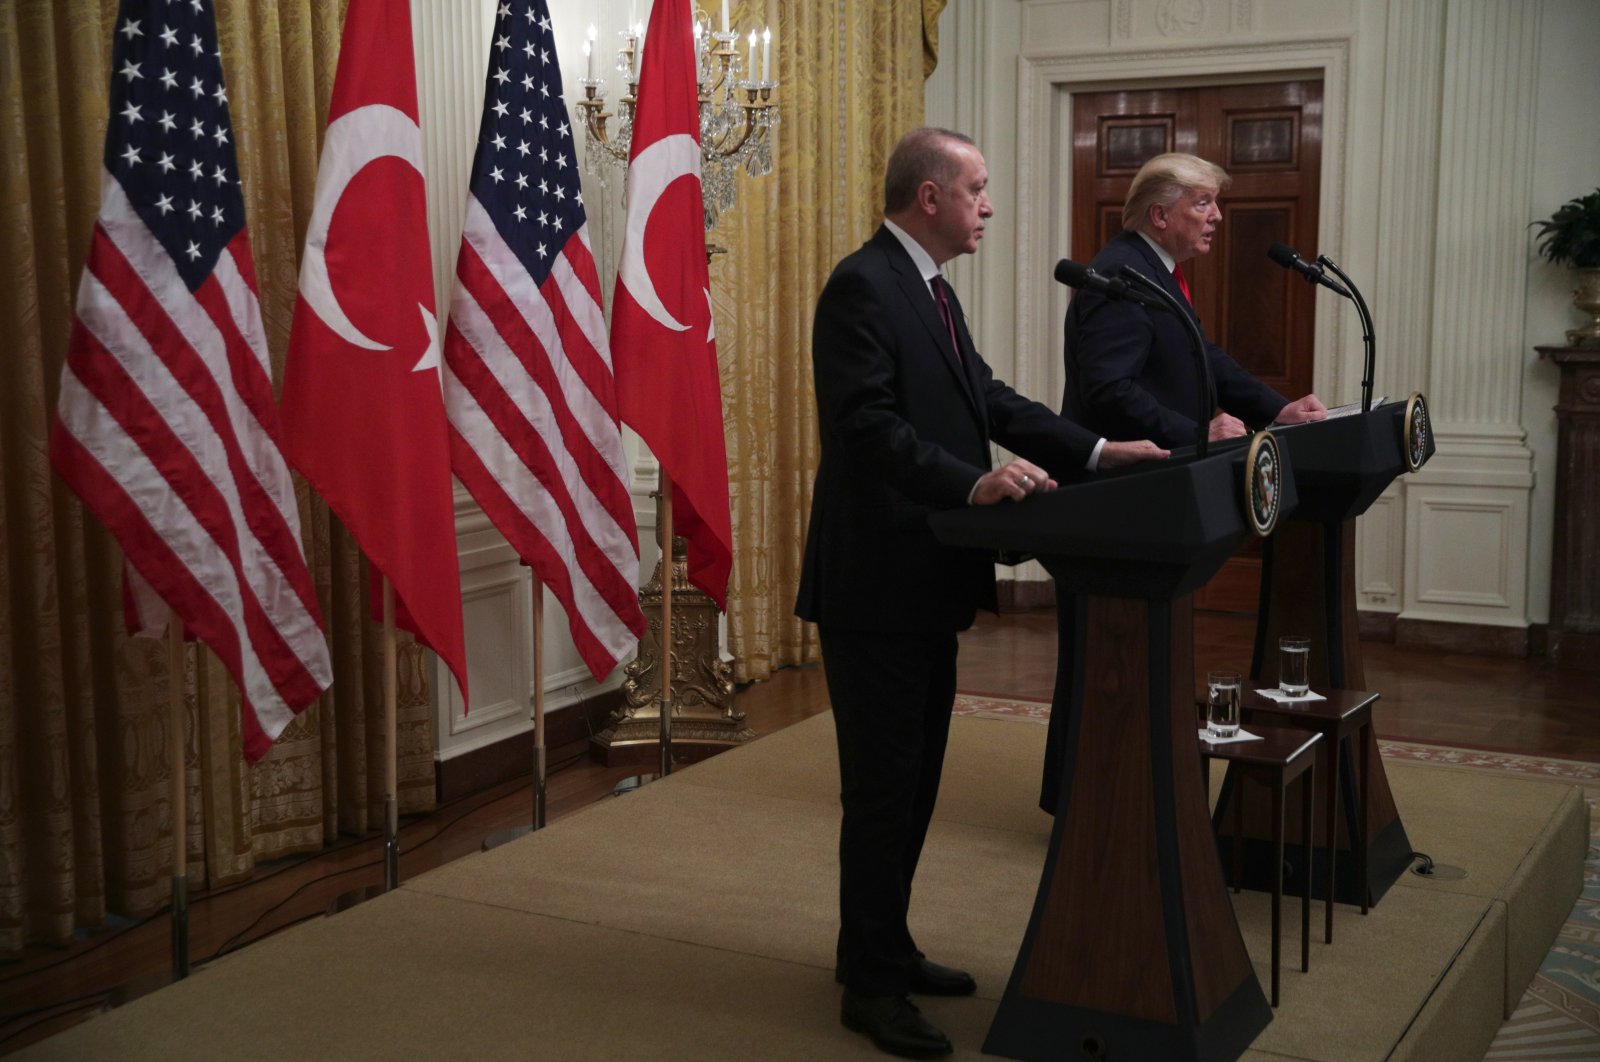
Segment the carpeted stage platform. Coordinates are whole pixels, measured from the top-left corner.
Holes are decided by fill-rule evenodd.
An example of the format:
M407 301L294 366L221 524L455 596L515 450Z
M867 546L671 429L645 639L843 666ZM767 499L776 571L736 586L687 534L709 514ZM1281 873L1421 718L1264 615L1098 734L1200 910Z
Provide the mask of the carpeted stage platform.
M445 867L342 914L292 929L200 970L192 978L86 1022L21 1054L34 1059L487 1058L809 1059L885 1057L837 1023L839 990L833 981L837 799L831 716L822 715L570 817L534 835ZM1576 786L1390 761L1387 770L1411 840L1441 863L1467 868L1466 880L1430 881L1407 874L1364 919L1355 908L1337 907L1334 945L1320 943L1321 904L1315 908L1310 974L1298 972L1298 904L1286 902L1282 1005L1246 1059L1479 1059L1548 949L1580 889L1588 834L1587 809ZM963 716L956 718L941 803L920 871L914 910L917 939L931 956L971 968L981 985L977 998L924 1001L924 1011L953 1037L959 1057L977 1057L1027 921L1048 837L1048 818L1033 807L1045 728L1025 721ZM1268 896L1244 892L1234 900L1262 985L1268 984Z

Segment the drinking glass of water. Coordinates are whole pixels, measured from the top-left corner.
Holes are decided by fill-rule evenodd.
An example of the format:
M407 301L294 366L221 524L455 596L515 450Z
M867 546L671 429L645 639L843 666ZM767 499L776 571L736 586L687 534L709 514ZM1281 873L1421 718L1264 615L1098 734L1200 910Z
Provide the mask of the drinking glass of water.
M1210 737L1229 738L1235 736L1240 726L1241 676L1237 671L1214 671L1207 674L1207 732Z
M1305 696L1309 691L1308 672L1310 645L1309 637L1294 635L1282 636L1279 641L1279 687L1282 692L1291 696Z

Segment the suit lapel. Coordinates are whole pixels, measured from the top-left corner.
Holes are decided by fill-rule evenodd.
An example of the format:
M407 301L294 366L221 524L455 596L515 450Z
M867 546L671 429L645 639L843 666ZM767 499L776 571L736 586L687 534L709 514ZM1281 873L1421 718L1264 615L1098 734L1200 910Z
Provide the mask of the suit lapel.
M1201 328L1201 322L1192 304L1179 287L1173 274L1165 265L1147 241L1136 232L1124 232L1123 236L1134 246L1149 270L1148 275L1162 285L1195 323L1197 328ZM1211 404L1215 406L1218 401L1217 387L1214 379L1209 396ZM1188 336L1184 335L1185 360L1189 355Z
M1199 323L1199 318L1192 304L1179 287L1173 273L1167 269L1157 253L1144 238L1136 232L1125 232L1121 236L1131 244L1147 266L1146 273L1150 278L1155 280L1184 307L1189 316Z
M917 319L973 414L981 424L987 424L980 408L966 367L976 355L965 335L958 304L952 297L951 308L958 338L966 346L959 356L951 342L950 332L945 326L929 288L895 235L882 227L878 234L897 279L898 286L913 316Z

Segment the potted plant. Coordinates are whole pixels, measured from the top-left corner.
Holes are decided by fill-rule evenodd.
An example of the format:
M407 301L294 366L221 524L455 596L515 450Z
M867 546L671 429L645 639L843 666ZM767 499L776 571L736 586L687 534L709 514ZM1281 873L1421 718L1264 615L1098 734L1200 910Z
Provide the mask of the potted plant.
M1592 319L1585 327L1566 332L1571 346L1600 343L1600 187L1587 195L1572 199L1558 208L1549 218L1532 223L1538 228L1538 249L1541 255L1554 264L1569 266L1577 272L1577 285L1574 291L1574 304Z

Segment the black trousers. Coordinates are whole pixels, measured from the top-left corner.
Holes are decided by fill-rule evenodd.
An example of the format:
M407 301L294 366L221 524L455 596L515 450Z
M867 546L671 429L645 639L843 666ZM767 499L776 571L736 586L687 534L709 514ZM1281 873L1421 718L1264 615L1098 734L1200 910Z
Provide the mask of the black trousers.
M838 743L841 783L839 972L850 990L873 997L906 993L909 963L920 955L906 923L913 880L937 797L955 692L957 643L956 633L908 634L845 630L823 625L819 632Z

